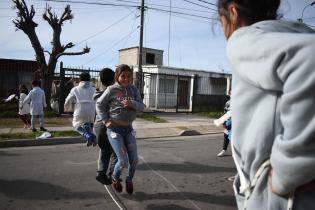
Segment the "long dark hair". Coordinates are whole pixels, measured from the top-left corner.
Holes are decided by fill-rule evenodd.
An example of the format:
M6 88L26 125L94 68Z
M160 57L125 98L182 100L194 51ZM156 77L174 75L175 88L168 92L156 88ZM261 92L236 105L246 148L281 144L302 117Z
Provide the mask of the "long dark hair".
M23 84L22 83L19 87L19 92L22 93L26 94L27 95L28 94L28 90L26 86Z
M219 14L220 15L224 15L229 22L230 20L228 13L228 8L230 4L234 3L236 6L238 10L240 16L249 25L260 21L267 20L273 20L278 18L279 16L277 12L278 9L280 5L281 0L218 0L217 2L217 6Z

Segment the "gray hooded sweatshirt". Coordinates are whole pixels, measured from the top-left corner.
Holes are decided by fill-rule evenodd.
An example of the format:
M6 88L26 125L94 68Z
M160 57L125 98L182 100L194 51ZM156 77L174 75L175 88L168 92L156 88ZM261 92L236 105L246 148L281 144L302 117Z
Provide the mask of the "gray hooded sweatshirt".
M96 117L96 121L107 121L108 119L112 119L123 120L132 124L136 117L136 112L144 110L144 105L138 89L133 85L127 87L123 87L117 83L108 87L101 96L97 99L96 106L96 111L97 115ZM120 103L124 100L128 100L132 102L132 108L123 108L122 103Z
M247 27L243 27L234 32L228 41L227 48L227 54L233 70L231 106L233 123L232 132L233 155L238 171L238 176L233 184L239 209L244 209L244 196L250 184L255 183L255 175L261 166L266 160L270 160L270 165L260 173L255 187L252 188L250 198L246 201L247 210L281 210L287 208L288 200L288 194L292 193L299 187L305 185L315 180L315 54L315 31L300 23L280 21L262 21ZM294 200L293 209L299 209L303 210L314 209L315 203L315 185L306 192L302 193L296 191ZM271 192L270 185L280 194L285 196L280 196ZM268 178L270 168L272 168L272 177Z

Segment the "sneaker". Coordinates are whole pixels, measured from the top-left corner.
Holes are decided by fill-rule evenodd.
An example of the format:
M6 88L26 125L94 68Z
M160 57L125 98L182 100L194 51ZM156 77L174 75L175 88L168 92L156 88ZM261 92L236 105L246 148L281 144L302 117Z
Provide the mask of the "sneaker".
M133 192L133 182L130 180L126 180L126 191L130 196Z
M216 155L219 157L223 157L225 154L226 150L222 150L221 152Z
M123 180L119 179L117 180L114 178L112 178L112 185L115 190L119 193L123 192L122 191L122 187L121 182Z
M47 131L47 129L43 127L40 127L40 131Z
M108 185L112 184L112 181L110 177L105 174L107 173L102 172L98 172L97 177L96 175L96 180L102 184L104 185Z
M94 135L86 132L86 133L83 134L84 137L87 141L87 145L88 147L92 145L95 138Z
M234 182L233 181L235 180L236 176L230 176L232 177L228 177L228 181Z
M32 132L36 132L38 130L36 128L32 128Z

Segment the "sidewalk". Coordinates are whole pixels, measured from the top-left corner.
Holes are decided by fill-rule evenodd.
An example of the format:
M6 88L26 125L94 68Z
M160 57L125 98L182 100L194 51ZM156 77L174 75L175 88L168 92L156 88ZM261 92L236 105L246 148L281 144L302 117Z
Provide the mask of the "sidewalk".
M223 129L217 127L213 124L213 120L205 117L190 114L178 113L159 113L155 115L160 118L168 121L165 123L157 123L145 120L138 118L134 121L133 126L136 131L136 135L138 139L155 138L181 136L198 135L214 133L219 133L223 131ZM6 140L0 141L0 147L28 146L41 145L61 144L74 143L82 143L84 142L83 138L79 137L60 137L56 138L51 138L43 140L29 139L10 140ZM32 132L29 130L25 130L22 128L1 128L0 133L9 133L28 132ZM65 127L46 127L48 131L69 131L74 129L70 126Z

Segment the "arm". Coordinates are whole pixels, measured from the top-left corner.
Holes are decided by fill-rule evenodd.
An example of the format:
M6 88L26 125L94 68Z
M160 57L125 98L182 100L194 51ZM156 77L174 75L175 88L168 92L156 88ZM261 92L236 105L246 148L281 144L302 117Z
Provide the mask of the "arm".
M24 99L22 103L20 108L21 108L25 105L24 104L30 103L31 99L32 91L29 92L29 93Z
M132 90L133 91L135 95L135 99L134 100L130 100L130 103L128 103L127 107L129 107L137 111L143 111L144 107L144 104L139 91L138 89L134 87Z
M96 104L96 112L97 114L101 119L104 123L109 120L109 116L108 111L109 107L110 89L111 88L107 88L99 98L97 99Z
M69 111L74 111L72 110L73 104L77 103L76 102L76 98L74 94L73 93L73 88L68 95L65 100L64 109L66 112Z
M284 195L303 185L308 183L315 179L315 140L315 116L314 111L315 97L314 93L315 87L315 60L309 57L309 53L314 52L315 48L314 42L314 38L309 37L311 42L300 50L293 53L287 52L291 55L284 58L285 63L284 68L279 68L278 75L284 81L283 92L280 104L280 116L283 127L283 133L277 136L274 142L270 159L272 167L271 186L274 192ZM301 44L301 40L298 42Z

